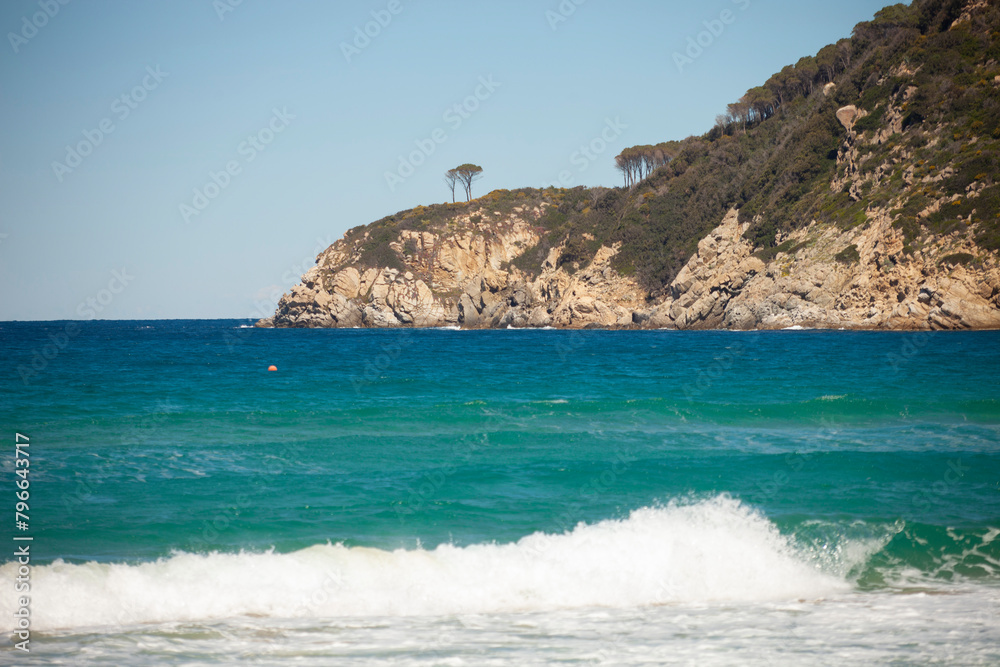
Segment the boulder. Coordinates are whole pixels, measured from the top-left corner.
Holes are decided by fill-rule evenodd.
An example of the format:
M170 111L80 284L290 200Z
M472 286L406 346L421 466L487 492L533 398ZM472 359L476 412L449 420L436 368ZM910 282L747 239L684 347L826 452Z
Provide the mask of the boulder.
M855 124L860 116L858 108L852 104L841 108L836 113L836 117L845 128L847 131L852 131Z
M359 295L361 287L361 276L358 270L353 267L349 267L335 274L333 281L333 291L341 295L347 299L356 299Z
M458 310L459 314L458 317L458 323L467 328L476 328L480 322L480 314L473 301L468 293L463 293L459 299Z
M538 306L532 310L528 320L528 326L535 328L542 328L551 326L552 321L552 317L544 307Z

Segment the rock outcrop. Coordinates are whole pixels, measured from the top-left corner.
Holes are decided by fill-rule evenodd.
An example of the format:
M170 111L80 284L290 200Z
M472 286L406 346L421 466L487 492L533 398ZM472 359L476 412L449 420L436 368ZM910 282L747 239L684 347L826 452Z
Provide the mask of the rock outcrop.
M755 250L743 236L748 226L734 210L698 244L698 250L669 286L667 296L653 303L637 281L619 274L611 265L618 248L601 247L585 268L559 263L564 247L552 247L539 275L529 275L510 263L540 240L539 230L531 224L543 214L540 208L516 211L504 219L484 223L485 210L458 218L450 233L404 232L391 246L400 252L403 268L357 266L358 254L346 239L336 242L280 301L276 314L257 325L280 327L352 327L573 328L766 329L794 327L930 330L1000 328L1000 265L996 256L975 246L972 231L922 239L921 250L905 254L903 237L886 211L870 212L868 224L847 230L815 222L781 240L784 250L771 257ZM979 258L977 266L968 265L969 258Z
M530 275L511 265L511 261L540 241L539 230L531 224L540 218L544 207L516 208L511 215L500 219L484 210L457 217L447 233L405 231L389 246L400 256L403 267L358 267L361 252L345 237L317 257L317 265L304 275L301 282L281 298L274 316L257 323L264 327L462 327L466 328L545 327L575 328L594 327L629 327L647 310L646 293L634 280L618 275L609 262L618 249L602 247L585 268L578 270L572 265L558 266L562 247L552 248L538 275Z
M718 328L743 329L802 327L868 329L967 329L1000 328L1000 266L995 255L977 249L969 233L927 239L922 251L904 255L902 237L887 214L875 215L866 227L846 231L816 222L786 238L784 245L791 247L765 263L742 236L748 223L741 224L734 210L699 246L698 251L672 284L670 296L651 314L650 325L659 328L695 329ZM978 268L963 265L966 258L985 257Z

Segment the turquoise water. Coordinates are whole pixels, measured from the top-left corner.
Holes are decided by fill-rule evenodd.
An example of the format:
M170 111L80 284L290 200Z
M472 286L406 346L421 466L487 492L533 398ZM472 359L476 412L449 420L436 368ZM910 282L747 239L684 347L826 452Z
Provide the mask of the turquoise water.
M994 664L1000 660L1000 340L998 332L957 333L256 330L234 321L177 322L1 323L3 459L11 513L14 509L14 433L30 436L31 655L3 650L18 659L86 664L648 664L841 664L845 662ZM11 632L17 564L8 555L0 573L0 612ZM9 545L17 532L11 516L0 535Z

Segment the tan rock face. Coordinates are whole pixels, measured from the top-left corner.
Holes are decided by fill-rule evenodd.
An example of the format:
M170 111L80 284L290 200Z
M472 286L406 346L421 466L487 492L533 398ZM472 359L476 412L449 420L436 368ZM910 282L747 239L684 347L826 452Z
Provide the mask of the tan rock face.
M361 284L361 276L357 269L353 267L349 267L335 274L333 289L334 292L343 296L348 299L356 299L359 295Z
M853 105L849 105L839 109L836 113L837 118L845 128L849 131L853 130L854 125L861 115L857 107Z
M467 216L452 235L405 230L391 246L398 253L406 268L359 269L344 241L332 245L319 259L318 264L280 301L276 316L260 323L264 326L332 327L341 326L393 327L397 326L532 327L558 326L571 328L632 326L635 313L647 311L646 292L633 280L618 275L610 265L617 248L600 248L591 264L573 274L556 267L562 248L553 248L540 276L526 276L509 263L539 242L540 236L532 224L544 211L516 209L512 216L496 223L472 223Z
M386 298L386 302L401 323L414 325L419 327L438 326L445 322L446 310L443 304L437 301L430 289L422 280L413 280L412 274L407 273L410 278L391 284Z
M670 287L670 298L658 307L651 321L652 326L660 328L720 328L723 324L726 306L735 295L739 294L749 280L764 270L763 261L751 256L751 246L742 236L748 225L739 223L737 211L733 210L724 218L723 222L699 243L698 252L679 273Z
M420 327L461 326L467 328L544 327L577 328L589 327L702 329L719 328L745 329L799 326L837 328L928 329L1000 328L1000 268L996 255L976 247L972 231L922 239L919 250L904 254L902 237L885 211L870 212L868 224L845 230L815 222L785 238L795 250L764 261L743 237L747 227L733 210L698 245L698 249L658 302L648 302L649 293L631 278L619 275L611 265L618 248L602 246L588 266L557 268L563 248L552 248L538 275L526 275L509 262L540 242L535 222L543 210L516 210L510 216L474 223L468 217L458 218L447 233L407 230L391 245L400 257L398 268L360 266L357 250L337 241L280 301L274 317L260 321L259 326L300 327ZM963 252L978 258L975 267L948 264L943 258ZM846 263L835 258L850 245L857 249L858 261Z
M792 255L781 253L767 264L750 254L751 246L741 237L744 230L733 211L699 246L699 250L671 284L671 296L657 308L650 321L651 327L684 329L725 328L743 329L799 326L833 328L929 329L1000 328L1000 272L996 257L975 247L970 235L948 237L929 244L919 258L903 255L903 241L887 214L876 215L867 227L844 231L815 223L789 237L800 248ZM983 268L975 271L941 262L943 258L959 251L986 258ZM834 257L851 244L856 247L861 260L847 265Z

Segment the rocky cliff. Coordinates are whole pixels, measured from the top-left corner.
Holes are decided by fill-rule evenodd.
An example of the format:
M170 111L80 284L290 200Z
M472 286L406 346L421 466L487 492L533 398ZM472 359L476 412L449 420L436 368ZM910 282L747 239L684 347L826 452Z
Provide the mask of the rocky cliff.
M698 244L698 250L669 286L668 295L655 300L632 278L619 274L611 264L617 248L602 246L585 268L558 263L565 247L552 247L538 276L528 275L510 262L539 242L539 229L532 224L540 218L545 206L516 210L502 220L473 223L470 218L483 216L482 210L455 218L451 232L404 232L390 245L400 255L403 267L358 267L363 235L356 244L341 239L318 257L317 263L280 302L274 317L259 321L258 326L293 327L434 327L501 328L505 327L731 329L802 327L884 329L947 329L1000 328L1000 263L996 254L977 247L972 230L922 238L922 249L909 254L903 253L903 236L886 213L876 214L866 226L846 231L817 222L793 233L783 244L792 246L766 261L743 236L749 223L741 223L735 209ZM967 257L978 258L974 266L965 262Z
M317 266L304 275L301 282L280 300L275 317L260 321L257 326L296 327L432 327L461 326L465 328L631 326L649 310L644 290L631 280L618 275L608 264L616 249L601 247L583 271L557 265L564 249L560 247L550 251L537 276L530 276L510 263L526 250L537 246L544 230L536 225L549 203L532 206L516 206L505 216L481 207L448 220L444 230L428 231L403 230L388 246L399 258L402 265L361 267L366 242L372 237L368 231L352 239L341 239L317 258Z
M903 238L887 215L878 216L864 228L844 232L833 226L814 223L788 237L793 248L765 263L742 236L747 227L734 211L700 243L698 251L671 285L671 295L651 313L650 326L662 328L731 328L736 329L801 327L868 329L963 329L1000 328L1000 273L996 253L984 253L966 232L924 239L923 249L909 256L903 252ZM981 264L973 268L960 263L966 256L981 257ZM844 249L854 249L845 258Z
M788 67L746 95L705 136L626 150L621 156L641 178L629 180L629 187L495 191L473 202L418 207L351 230L317 258L317 263L258 326L290 327L649 328L772 328L959 329L1000 327L1000 7L980 1L916 0L911 6L893 5L855 28L854 36Z

